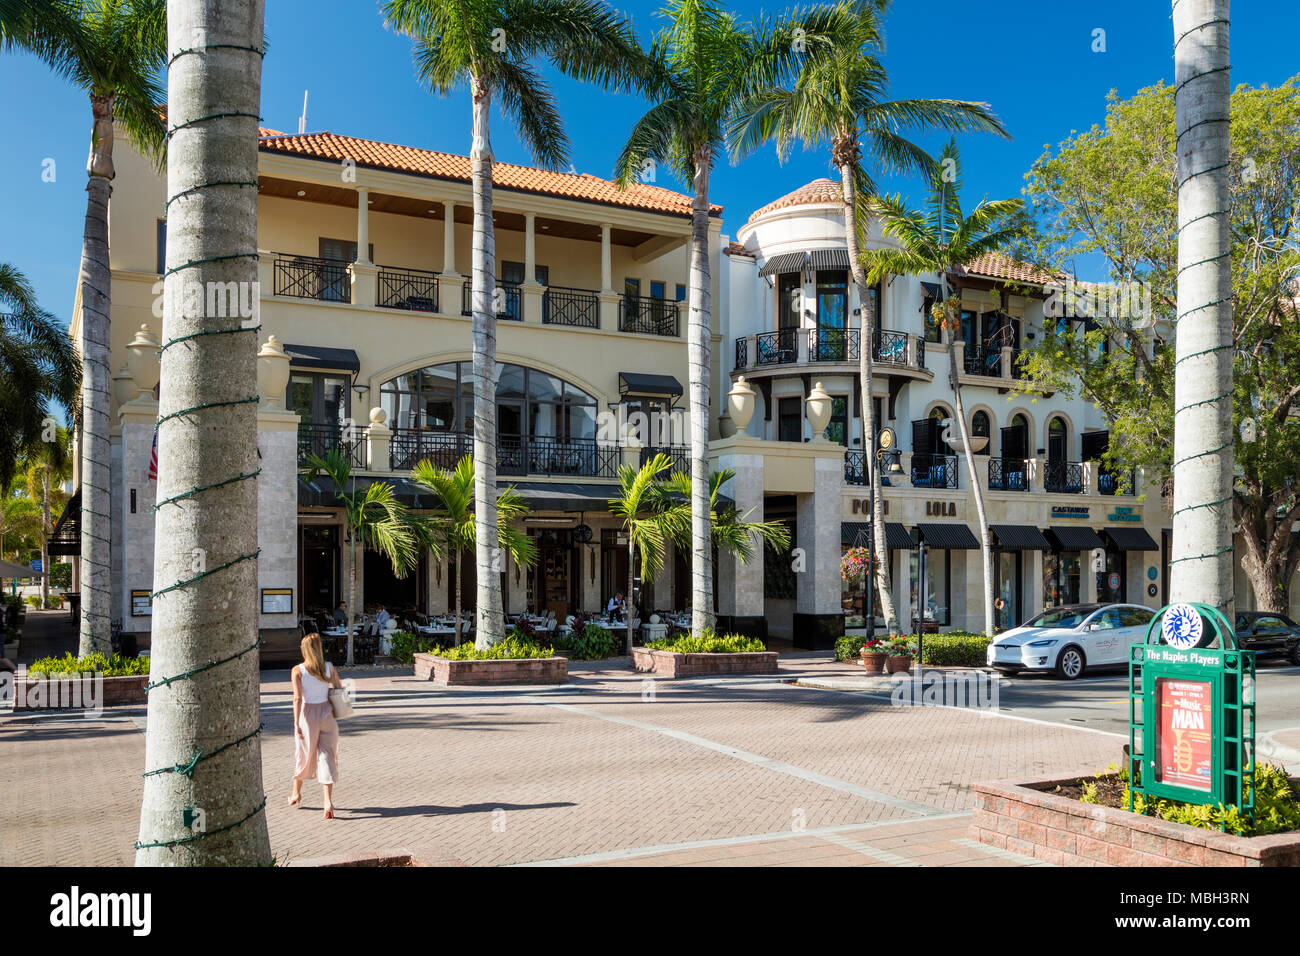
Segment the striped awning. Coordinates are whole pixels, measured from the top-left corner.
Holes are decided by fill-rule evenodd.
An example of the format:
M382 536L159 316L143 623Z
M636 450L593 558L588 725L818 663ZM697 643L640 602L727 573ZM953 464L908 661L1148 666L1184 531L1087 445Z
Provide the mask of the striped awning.
M759 275L763 276L802 272L807 258L807 253L803 252L782 254L769 258L760 269Z
M1146 530L1140 527L1110 527L1103 529L1102 534L1113 547L1120 551L1158 551L1159 547Z
M871 522L841 522L841 543L855 546L869 546L873 544L870 534ZM910 534L901 522L885 522L886 546L889 550L910 550L915 546Z
M1047 529L1046 536L1051 545L1053 550L1065 552L1086 551L1105 548L1105 543L1095 530L1086 526L1052 526Z
M954 550L978 549L980 545L976 537L966 525L960 524L918 523L916 527L922 540L931 548Z
M811 257L810 268L815 271L820 270L848 270L850 266L848 254L846 248L830 248L811 251Z
M1040 529L1034 526L994 524L989 526L996 546L1005 551L1018 551L1051 550L1051 545Z

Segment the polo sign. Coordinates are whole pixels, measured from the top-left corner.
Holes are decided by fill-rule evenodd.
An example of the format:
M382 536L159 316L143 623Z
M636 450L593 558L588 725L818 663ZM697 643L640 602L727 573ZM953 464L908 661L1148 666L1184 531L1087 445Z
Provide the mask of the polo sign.
M1200 614L1191 605L1183 603L1169 606L1165 611L1161 627L1164 642L1173 647L1184 650L1197 646L1201 641L1203 634L1203 626Z

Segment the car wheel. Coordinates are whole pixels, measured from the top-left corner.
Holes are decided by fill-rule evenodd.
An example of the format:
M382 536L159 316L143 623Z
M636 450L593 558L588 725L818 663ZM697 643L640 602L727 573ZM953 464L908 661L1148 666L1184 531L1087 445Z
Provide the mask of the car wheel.
M1292 648L1289 657L1290 662L1295 665L1300 666L1300 642L1297 642Z
M1083 651L1075 645L1069 645L1061 651L1056 664L1056 673L1058 677L1068 680L1073 680L1082 676L1086 668L1086 660Z

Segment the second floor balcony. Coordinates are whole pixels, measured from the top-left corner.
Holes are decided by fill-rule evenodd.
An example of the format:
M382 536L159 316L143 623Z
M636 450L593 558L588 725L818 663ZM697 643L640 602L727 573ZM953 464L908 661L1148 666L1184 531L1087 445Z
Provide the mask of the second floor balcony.
M861 358L860 330L834 327L804 328L787 328L740 337L734 341L734 371L751 371L783 366L809 366L846 365L856 370ZM876 330L870 334L872 363L881 367L881 373L900 372L927 377L925 339L915 334L892 330Z

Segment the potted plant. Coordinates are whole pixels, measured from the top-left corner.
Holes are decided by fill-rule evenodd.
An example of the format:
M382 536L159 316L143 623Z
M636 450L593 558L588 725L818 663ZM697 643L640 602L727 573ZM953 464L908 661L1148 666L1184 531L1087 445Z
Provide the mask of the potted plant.
M877 638L872 638L864 641L860 654L867 675L876 675L885 673L888 657L887 646L888 642Z
M891 674L910 671L916 652L916 645L905 636L898 636L883 642L888 656L888 669Z

